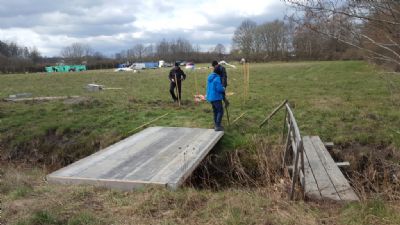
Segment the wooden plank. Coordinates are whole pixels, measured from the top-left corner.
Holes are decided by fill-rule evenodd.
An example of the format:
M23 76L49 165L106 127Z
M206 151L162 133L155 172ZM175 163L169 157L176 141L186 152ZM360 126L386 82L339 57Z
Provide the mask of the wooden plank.
M347 162L336 162L336 165L339 167L343 167L350 166L350 163L346 161Z
M348 162L336 162L335 164L339 167L343 167L350 166L350 163ZM291 170L289 171L293 170L293 166L288 166L288 170Z
M318 136L311 137L311 141L322 164L329 177L337 192L341 200L348 201L358 201L359 199L338 167L325 147L323 143Z
M92 155L78 161L66 167L52 173L47 176L48 181L58 183L84 183L126 190L150 184L161 185L174 189L179 187L192 172L211 149L223 135L223 132L216 132L212 129L169 127L151 127L112 145Z
M329 176L322 163L309 136L304 136L303 139L304 150L313 174L317 184L319 190L321 194L322 199L341 200L336 190L329 177Z
M9 101L15 102L28 101L45 101L56 100L60 100L72 98L78 98L81 96L50 96L46 97L41 97L23 98L7 98L4 100Z
M294 163L295 167L293 173L292 179L291 194L290 199L293 200L294 198L295 186L298 178L299 170L298 161L299 163L300 154L303 154L302 149L303 149L302 142L300 142L299 148L297 150L297 154L295 155L295 159Z
M334 143L332 142L325 142L324 144L327 149L332 149L334 147Z
M309 199L319 200L321 199L321 195L319 190L314 176L311 169L309 161L305 152L304 153L304 180L305 184L303 184L304 190L306 197L311 198ZM303 140L303 145L304 143L304 138Z

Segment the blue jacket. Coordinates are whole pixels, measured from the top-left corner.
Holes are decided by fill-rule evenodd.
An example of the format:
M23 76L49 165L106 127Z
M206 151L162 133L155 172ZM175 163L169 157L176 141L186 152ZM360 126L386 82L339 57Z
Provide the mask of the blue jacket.
M224 87L222 85L220 76L214 72L213 72L209 74L207 81L207 86L206 95L207 101L211 102L213 101L222 100L223 98L223 94L225 91Z

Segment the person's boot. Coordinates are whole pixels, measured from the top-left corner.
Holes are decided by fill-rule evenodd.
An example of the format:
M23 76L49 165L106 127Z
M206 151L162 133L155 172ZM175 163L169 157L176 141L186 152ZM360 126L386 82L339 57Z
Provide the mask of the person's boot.
M217 126L216 128L215 126L215 131L224 131L224 128L221 126Z

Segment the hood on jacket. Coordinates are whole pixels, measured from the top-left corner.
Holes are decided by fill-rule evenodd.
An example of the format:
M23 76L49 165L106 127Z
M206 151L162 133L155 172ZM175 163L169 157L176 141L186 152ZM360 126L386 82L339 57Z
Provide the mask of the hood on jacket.
M219 75L214 72L212 72L208 77L208 82L212 82L216 77L219 77Z

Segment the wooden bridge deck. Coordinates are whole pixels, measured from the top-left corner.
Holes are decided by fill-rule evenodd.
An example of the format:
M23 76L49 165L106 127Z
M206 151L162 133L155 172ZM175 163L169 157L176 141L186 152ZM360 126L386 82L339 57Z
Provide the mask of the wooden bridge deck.
M66 167L52 173L47 176L48 182L67 184L90 184L112 188L128 190L146 185L160 185L175 188L179 187L192 172L218 141L223 136L224 132L216 132L212 129L172 127L150 127L140 132L102 150L92 155L78 161Z
M321 140L318 136L303 136L304 158L304 189L306 197L319 200L324 199L324 200L347 201L359 201L359 199L347 180L342 173L337 165L334 161Z
M298 126L296 120L287 100L285 100L266 117L260 124L260 128L268 122L280 109L285 108L286 111L283 129L283 137L285 137L285 128L287 128L285 150L282 161L283 167L287 167L292 170L291 175L292 180L290 195L290 199L293 200L295 196L296 184L299 179L306 198L318 200L353 201L359 201L358 197L340 170L338 165L346 165L346 163L335 163L325 146L318 136L306 136L302 137ZM330 143L329 145L334 145Z

